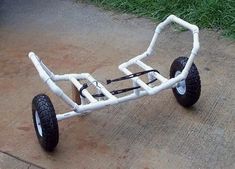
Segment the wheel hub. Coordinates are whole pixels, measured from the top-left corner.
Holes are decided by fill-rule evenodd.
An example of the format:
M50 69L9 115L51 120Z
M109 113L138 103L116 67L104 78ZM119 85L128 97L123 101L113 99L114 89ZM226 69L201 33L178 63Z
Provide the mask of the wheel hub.
M186 92L186 84L185 80L181 80L183 81L178 82L176 88L177 92L181 95L184 95ZM175 77L179 75L181 72L182 71L176 71L175 76Z
M37 110L35 113L36 123L38 132L41 137L42 135L42 129L40 120Z

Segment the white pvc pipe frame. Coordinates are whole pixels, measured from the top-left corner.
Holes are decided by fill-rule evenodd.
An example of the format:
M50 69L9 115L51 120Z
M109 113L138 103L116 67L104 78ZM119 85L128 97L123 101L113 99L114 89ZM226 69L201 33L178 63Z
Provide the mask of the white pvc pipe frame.
M149 81L154 78L157 78L161 83L159 86L151 87L144 82L138 77L135 77L131 79L133 82L133 86L141 86L141 89L135 89L133 93L119 98L111 94L102 84L98 82L88 73L74 74L54 75L32 51L28 55L31 60L36 68L42 80L48 85L52 92L58 96L66 103L72 108L72 111L61 114L57 114L57 120L61 120L78 115L82 115L97 109L100 109L106 106L116 104L130 100L136 99L143 96L148 95L152 95L157 93L165 89L176 87L177 83L187 78L187 76L192 64L195 57L199 49L199 36L198 38L199 31L198 27L187 22L171 14L167 19L159 24L156 28L154 35L150 44L147 50L143 54L139 55L120 65L119 64L119 69L127 75L132 74L127 68L129 66L135 64L139 66L145 70L152 70L153 68L140 61L144 58L152 55L159 34L166 26L172 22L174 22L188 29L192 32L193 36L193 47L190 55L185 67L181 73L176 77L169 79L164 77L158 73L152 72L148 74ZM98 92L102 93L106 96L106 100L96 100L87 90L83 90L83 94L90 103L85 105L84 99L85 98L81 97L82 102L80 106L76 103L65 94L62 89L55 84L56 81L71 81L79 91L83 85L78 81L81 79L85 79L89 81L96 87Z

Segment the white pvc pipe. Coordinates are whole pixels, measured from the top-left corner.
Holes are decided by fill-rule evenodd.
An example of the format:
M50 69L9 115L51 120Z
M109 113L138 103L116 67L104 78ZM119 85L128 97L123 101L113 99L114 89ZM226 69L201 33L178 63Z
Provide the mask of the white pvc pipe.
M140 86L147 92L150 94L149 91L152 89L138 77L135 77L131 79L132 81ZM128 70L129 69L123 68L122 71L127 75L129 75L133 73Z
M153 70L153 68L149 66L142 62L143 61L138 60L137 62L136 60L136 64L143 68L145 70ZM158 73L156 72L152 72L152 73L159 81L164 82L168 80L168 79L164 77Z
M82 94L92 103L94 103L98 101L85 89L83 89ZM70 80L79 91L80 91L83 86L73 77L71 75Z
M118 98L113 95L100 83L95 80L90 74L86 73L78 74L74 74L54 75L32 51L28 55L38 72L42 80L48 85L52 92L58 96L74 110L66 113L57 115L57 119L61 120L78 115L83 115L84 113L91 112L94 110L102 108L106 106L115 104L135 99L147 95L152 95L157 93L165 89L173 87L180 81L186 78L195 57L200 47L199 43L199 39L198 35L199 31L198 27L180 19L173 15L170 15L166 20L159 24L156 28L154 35L148 48L143 54L139 55L120 65L119 64L119 69L127 75L133 74L126 68L132 64L136 64L141 67L145 70L149 70L154 69L141 61L142 59L151 55L153 50L156 45L158 35L166 26L172 22L175 22L188 29L192 31L193 35L193 48L190 55L185 67L180 75L174 78L169 79L169 80L158 73L154 72L150 75L155 77L162 82L159 86L151 87L144 83L140 78L136 77L132 78L133 86L138 85L142 87L131 94ZM53 81L70 81L80 90L82 86L79 82L80 79L84 79L89 81L101 92L109 99L105 100L98 101L84 88L83 93L90 102L89 104L84 104L84 99L82 105L79 105L67 96Z
M41 78L44 82L45 83L46 83L53 93L54 93L67 103L68 105L74 109L77 109L78 111L78 105L63 92L64 91L60 89L51 79L47 73L43 68L38 57L32 52L30 52L28 56L29 56L29 57L32 61L37 70L38 71Z
M151 55L153 50L156 45L157 38L159 33L169 24L172 22L174 22L184 27L192 32L193 36L193 48L190 55L189 59L184 69L181 74L186 78L188 74L188 72L198 51L200 46L199 43L199 38L198 36L199 30L197 26L189 23L173 15L169 15L166 20L160 23L156 28L154 35L148 48L146 52L129 60L129 61L124 63L119 66L119 69L125 73L125 68L133 64L135 64L142 59ZM161 78L160 76L161 80L164 80Z
M109 105L113 105L115 103L113 103L109 100L105 100L107 101L99 101L99 104L95 104L91 103L87 105L81 106L81 110L80 108L79 112L73 111L62 114L57 114L57 116L56 116L58 121L63 120L68 118L85 114L90 113L94 110L102 108ZM147 95L147 92L145 91L139 91L139 94L137 95L133 93L129 95L119 98L117 98L117 102L115 104L124 102L136 99L141 97Z
M87 74L87 79L97 88L98 87L103 94L110 99L115 100L116 100L116 97L111 94L101 83L97 82L97 80L96 80L89 74ZM98 86L97 86L93 83L98 83Z

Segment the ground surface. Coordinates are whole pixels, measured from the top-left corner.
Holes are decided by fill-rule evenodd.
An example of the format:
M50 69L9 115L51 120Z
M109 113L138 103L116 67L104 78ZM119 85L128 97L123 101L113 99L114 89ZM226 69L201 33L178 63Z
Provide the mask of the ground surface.
M202 88L201 98L193 108L185 109L178 105L170 89L155 96L145 97L139 100L105 108L87 116L70 119L59 123L60 131L60 141L54 153L45 153L39 145L34 132L31 114L31 100L33 96L41 92L47 93L52 99L58 114L69 110L67 106L51 93L41 81L35 69L30 61L26 56L29 51L35 51L55 73L86 72L92 73L98 79L112 78L122 75L117 68L119 64L144 51L147 47L154 31L155 24L145 19L134 18L134 16L114 14L110 12L105 12L93 6L62 0L39 1L35 0L17 0L13 1L1 0L0 5L0 86L1 93L0 100L0 150L28 162L25 167L35 164L44 168L63 169L77 168L124 169L179 168L225 168L230 169L235 168L235 75L235 46L234 42L222 38L216 33L203 30L200 33L201 48L196 63L201 74ZM177 32L172 27L161 35L156 55L145 62L155 67L164 75L168 77L170 64L177 56L189 54L192 40L190 32ZM0 156L0 168L6 168L7 158L3 152ZM65 86L65 91L69 91L69 87ZM125 87L121 82L118 87Z

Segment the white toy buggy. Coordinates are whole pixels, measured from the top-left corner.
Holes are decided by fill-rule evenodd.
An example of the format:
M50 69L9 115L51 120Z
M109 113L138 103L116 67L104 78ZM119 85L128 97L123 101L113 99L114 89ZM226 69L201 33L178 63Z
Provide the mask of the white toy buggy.
M92 77L89 73L56 75L49 70L43 63L38 56L31 52L28 55L36 68L41 78L49 87L53 93L60 97L63 101L69 105L72 110L63 114L56 114L53 106L48 96L41 94L35 96L32 102L32 108L33 120L37 136L42 147L47 151L52 151L58 143L59 137L58 121L74 116L85 114L104 107L139 98L146 95L152 95L166 89L172 88L174 95L181 106L187 107L192 106L200 98L201 86L199 73L193 61L199 49L199 36L198 38L199 31L198 27L187 22L171 14L168 18L157 26L151 42L147 50L143 54L139 55L120 65L119 68L125 75L125 76L107 81L107 85L114 82L124 80L131 80L133 84L133 87L111 91L108 91L103 84ZM174 60L170 69L170 79L168 79L163 76L156 70L144 63L142 59L152 55L152 52L156 43L157 38L160 32L171 22L175 22L191 31L193 35L193 47L189 57L180 57ZM70 81L76 90L74 99L69 98L63 91L61 88L56 85L56 81ZM128 66L133 65L133 64L137 65L145 71L134 73L128 70ZM93 94L89 92L88 83L80 83L85 80L92 84L97 89L97 93ZM146 84L139 76L146 74L148 78L148 82ZM133 90L133 93L119 97L116 95ZM161 85L152 85L155 80L160 81Z

